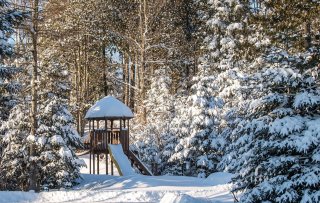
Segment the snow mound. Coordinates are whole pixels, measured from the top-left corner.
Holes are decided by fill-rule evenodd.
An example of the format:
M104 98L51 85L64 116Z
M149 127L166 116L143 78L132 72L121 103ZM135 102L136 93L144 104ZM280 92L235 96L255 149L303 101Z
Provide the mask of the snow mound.
M132 118L134 117L132 112L130 108L128 107L123 103L114 97L112 96L106 96L97 102L90 108L86 114L85 118L87 119L94 118L103 118L107 117L120 118Z
M213 173L206 178L206 182L210 182L212 184L217 185L228 184L234 176L235 175L230 173L224 172L215 172L217 173Z
M166 193L162 198L160 202L161 203L194 203L207 203L210 201L200 198L196 198L186 194L172 193Z

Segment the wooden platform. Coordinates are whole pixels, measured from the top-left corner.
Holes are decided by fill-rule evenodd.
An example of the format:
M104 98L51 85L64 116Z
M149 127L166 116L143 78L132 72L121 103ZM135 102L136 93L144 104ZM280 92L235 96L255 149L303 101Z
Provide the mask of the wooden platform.
M128 130L125 130L116 129L112 130L106 130L108 131L102 130L97 130L91 131L89 135L89 139L84 142L85 146L86 149L91 150L92 153L104 153L109 150L108 149L108 144L121 144L125 152L129 150L129 135Z

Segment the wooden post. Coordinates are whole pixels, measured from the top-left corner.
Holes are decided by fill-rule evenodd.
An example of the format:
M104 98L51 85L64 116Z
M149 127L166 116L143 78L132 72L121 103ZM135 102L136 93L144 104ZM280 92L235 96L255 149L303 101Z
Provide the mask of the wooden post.
M120 128L119 137L119 142L122 146L123 148L123 139L122 126L122 119L119 120L120 124Z
M111 120L111 130L110 128L111 132L111 144L115 144L113 142L113 120Z
M129 118L127 121L127 135L126 138L127 136L126 144L128 151L129 149Z
M111 160L111 175L114 175L113 164L112 158Z
M108 153L106 152L105 156L106 154L106 175L108 175Z
M90 149L89 158L89 172L91 175L92 170L91 172L91 163L92 149L92 140L91 125L91 120L89 120L89 139L90 147L89 151Z
M93 141L93 148L92 146L93 150L92 148L93 152L93 158L92 156L93 164L92 162L93 166L93 174L95 174L95 150L94 152L95 144L95 139L96 141L95 136L95 120L91 121L93 122L93 131L92 135L93 139L92 137Z
M93 174L95 174L95 153L93 153L93 159L92 157L93 163Z
M99 153L97 153L97 173L99 176Z
M113 120L111 120L111 144L113 144ZM111 175L114 175L113 164L112 158L111 160Z
M106 166L106 175L108 175L108 132L107 123L107 119L105 119L105 134L106 132L105 137L106 147L105 145L106 151L106 155L105 153L106 157L106 164L105 162Z

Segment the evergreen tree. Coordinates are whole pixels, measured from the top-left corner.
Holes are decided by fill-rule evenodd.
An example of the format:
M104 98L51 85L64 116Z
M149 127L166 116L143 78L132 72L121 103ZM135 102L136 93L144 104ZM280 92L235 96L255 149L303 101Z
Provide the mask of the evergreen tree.
M173 116L174 108L173 103L173 99L172 95L170 91L171 84L171 80L168 73L166 73L166 67L155 71L152 81L151 87L147 94L147 99L144 105L148 108L147 115L147 125L142 125L133 129L133 133L136 141L134 145L136 149L141 156L144 162L150 165L153 163L160 164L160 170L162 170L170 153L168 149L172 144L173 136L169 132L169 126Z
M204 176L212 172L217 170L217 166L223 153L223 148L226 143L224 136L235 122L236 116L232 110L240 101L244 99L241 94L241 88L240 84L243 79L243 69L248 63L248 59L250 59L252 50L248 48L258 40L253 38L250 42L248 36L252 32L247 25L248 23L248 2L235 0L229 1L218 1L207 1L206 6L202 6L204 9L201 17L206 23L206 27L202 29L206 31L202 49L203 55L200 59L198 68L199 72L191 89L191 94L188 98L188 103L185 107L184 113L180 115L185 118L176 119L182 121L180 129L183 133L175 132L179 135L180 143L176 149L178 153L171 158L176 158L184 156L182 163L187 158L186 154L190 151L195 151L198 155L192 154L188 155L192 162L192 166L197 167L198 173ZM191 171L197 171L192 167ZM198 3L203 4L200 0Z
M79 168L85 165L82 160L78 159L74 152L75 148L79 148L82 146L80 138L75 128L74 124L73 117L67 109L66 101L53 96L48 98L41 106L39 118L39 126L37 132L37 148L38 162L40 166L39 171L41 185L51 187L49 188L69 187L75 184L75 180L80 176Z
M82 143L79 135L76 130L73 117L68 109L68 93L70 89L69 80L69 73L66 67L57 59L55 50L47 49L42 52L41 59L42 63L40 75L41 75L41 79L39 95L40 96L39 103L38 127L35 138L30 138L36 146L37 161L41 167L38 168L40 185L52 188L63 187L69 187L75 184L75 180L79 177L79 167L84 166L84 162L78 158L74 152L75 148L82 148Z
M26 105L17 104L11 111L8 120L2 123L0 131L4 136L2 141L3 149L0 160L0 188L8 190L26 190L28 186L28 179L29 175L28 173L30 165L29 155L27 146L26 141L26 137L29 133L30 129L30 125L29 112Z
M204 177L214 171L217 163L220 159L221 151L224 141L218 138L218 131L217 127L219 110L222 106L222 101L214 97L213 93L215 90L214 82L214 77L203 77L194 79L199 81L191 87L191 94L188 98L185 106L180 115L175 118L173 130L175 130L173 133L178 137L179 143L175 148L175 153L171 156L170 160L176 162L176 164L180 164L186 161L190 162L191 168L188 170L192 171L192 175L197 175L201 177Z
M15 103L15 99L14 94L20 89L20 85L12 80L15 74L19 71L17 68L10 66L4 64L5 61L13 55L13 49L12 42L10 42L10 38L14 31L13 27L21 22L25 16L20 12L16 10L11 8L11 4L5 0L1 0L0 3L0 122L8 117L8 113Z
M16 81L14 81L14 77L20 70L15 67L10 66L9 61L13 54L13 49L12 42L10 42L10 38L14 31L14 26L19 25L25 16L24 14L16 10L11 8L10 2L5 0L1 0L0 3L0 122L1 124L8 119L10 110L16 105L16 94L20 88L20 84ZM3 158L3 151L7 151L8 140L5 138L3 138L4 131L2 129L0 132L0 163ZM1 170L0 176L2 176L4 172ZM0 182L0 189L2 185Z
M82 146L80 138L75 128L74 124L73 117L68 110L67 104L68 88L69 88L68 81L69 75L65 68L58 63L54 58L50 57L52 52L44 52L48 55L42 55L42 67L40 75L42 79L40 85L41 89L39 103L39 111L36 136L29 135L30 127L30 121L28 107L30 106L29 101L19 101L17 106L11 110L8 121L4 122L1 128L2 135L4 133L3 143L4 147L1 162L1 179L5 181L4 188L12 190L26 190L29 184L28 180L30 175L28 172L32 166L36 171L37 176L36 178L39 186L52 188L69 187L75 184L75 180L80 176L79 171L79 167L85 165L83 161L77 158L73 150ZM29 148L32 145L36 151L34 155L30 157Z
M13 108L16 103L16 93L21 89L21 85L16 81L13 80L14 76L19 72L19 69L12 67L1 65L0 66L0 116L0 122L7 119L8 118L10 109Z
M274 49L264 59L257 70L262 70L254 73L249 81L251 93L254 97L248 101L242 113L245 117L231 133L234 141L230 146L230 152L226 157L228 170L237 172L237 177L233 180L236 184L234 191L245 190L244 195L240 198L244 202L259 202L264 201L287 202L318 202L320 198L318 189L320 185L318 177L320 173L319 149L319 116L320 92L318 81L319 50L315 49L305 53L291 55L282 50Z

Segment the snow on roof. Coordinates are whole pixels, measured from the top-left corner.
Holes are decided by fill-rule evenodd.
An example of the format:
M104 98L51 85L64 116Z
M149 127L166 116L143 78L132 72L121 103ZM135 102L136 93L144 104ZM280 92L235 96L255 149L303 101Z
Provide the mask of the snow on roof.
M106 96L100 100L95 103L87 112L85 117L86 119L101 118L132 118L134 117L132 112L130 108L128 107L123 103L114 97L112 96Z

